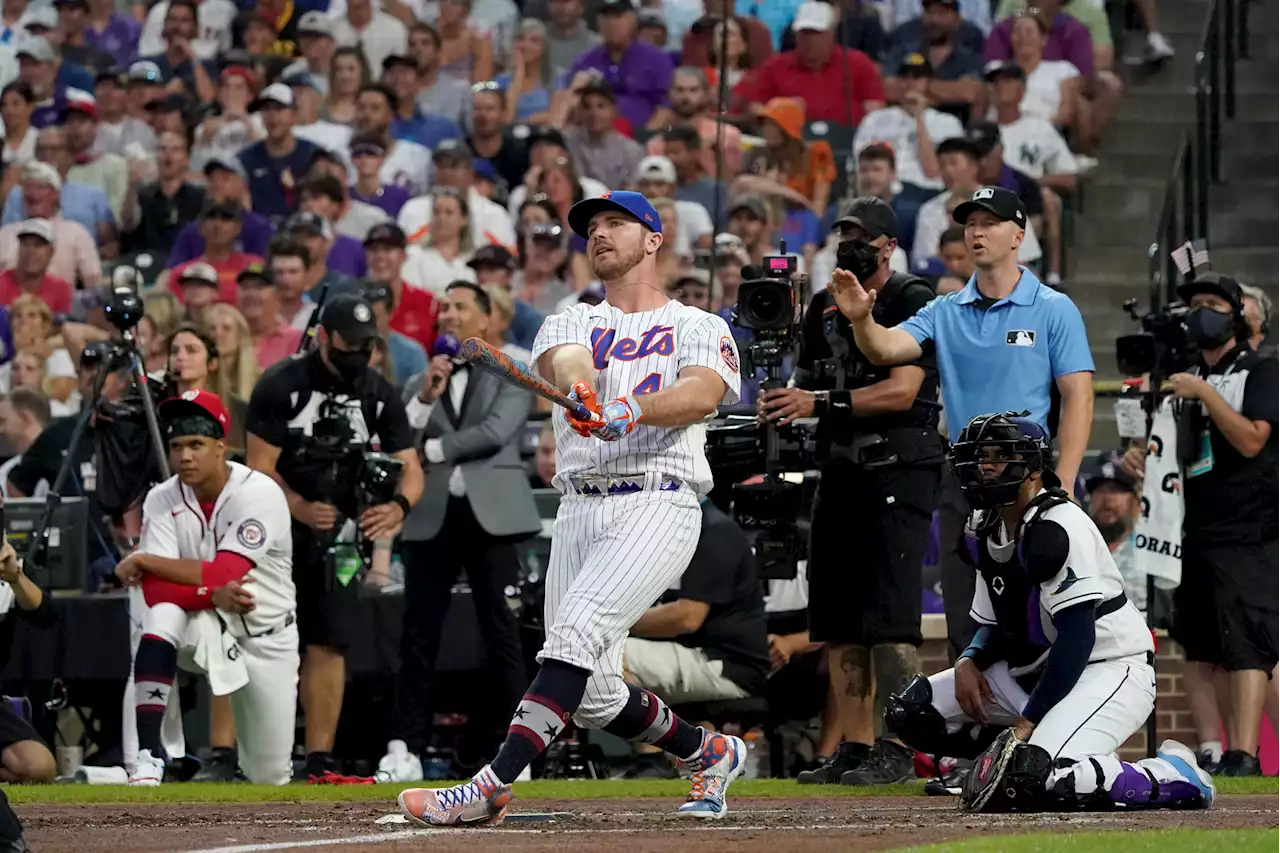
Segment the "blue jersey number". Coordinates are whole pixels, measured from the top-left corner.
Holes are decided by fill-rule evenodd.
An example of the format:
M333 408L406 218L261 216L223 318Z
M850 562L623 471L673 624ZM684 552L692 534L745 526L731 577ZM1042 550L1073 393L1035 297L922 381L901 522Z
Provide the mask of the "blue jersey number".
M657 373L651 373L631 391L633 395L652 394L660 390L662 377Z

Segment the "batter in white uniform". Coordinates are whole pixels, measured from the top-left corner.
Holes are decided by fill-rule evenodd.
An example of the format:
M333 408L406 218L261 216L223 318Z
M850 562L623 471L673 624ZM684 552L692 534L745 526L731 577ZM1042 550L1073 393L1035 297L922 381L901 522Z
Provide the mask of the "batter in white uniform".
M136 708L137 755L129 764L131 785L157 785L163 776L165 749L161 742L167 708L177 730L166 731L164 741L177 758L183 748L179 719L169 704L177 666L208 675L214 694L230 696L239 744L240 767L252 783L285 784L291 779L299 658L291 564L292 544L289 510L282 490L271 478L226 459L227 410L216 394L195 390L161 404L159 411L175 475L149 491L144 503L140 548L119 564L115 574L133 588L132 609L137 631L133 676L125 701ZM252 598L236 594L236 581L251 583ZM126 741L132 740L132 715L126 711Z
M952 470L975 511L966 528L962 552L979 574L970 614L981 627L954 667L927 679L919 675L886 709L886 724L909 746L926 753L974 758L1011 726L1019 743L988 810L1209 807L1215 794L1212 783L1188 748L1170 739L1159 746L1158 757L1134 763L1120 761L1113 753L1148 720L1156 695L1152 636L1140 612L1126 599L1123 580L1102 537L1084 511L1070 500L1050 468L1052 455L1046 430L1027 417L1007 413L978 416L962 432L952 450ZM983 755L973 774L992 773L991 762Z
M542 667L514 714L506 741L493 761L467 783L444 789L411 789L400 794L401 809L415 821L433 826L501 822L511 796L509 784L570 722L659 746L687 764L694 787L678 814L706 819L724 816L726 787L742 770L746 747L739 738L701 730L678 718L655 694L622 681L622 651L629 629L686 568L697 546L701 525L699 498L712 486L702 421L720 404L736 402L740 386L738 353L728 326L720 317L667 299L657 272L656 255L664 240L658 213L639 192L615 192L577 203L569 213L569 225L588 242L588 258L606 289L606 301L596 306L577 305L546 320L534 344L538 372L599 414L589 423L556 415L557 488L564 493L554 527L545 598L546 641L538 657Z

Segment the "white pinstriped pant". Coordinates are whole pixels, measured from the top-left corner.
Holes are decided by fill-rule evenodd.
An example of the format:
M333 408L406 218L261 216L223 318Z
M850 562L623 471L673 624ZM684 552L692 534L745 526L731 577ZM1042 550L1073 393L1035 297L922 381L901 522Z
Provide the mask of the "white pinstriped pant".
M603 497L588 497L569 494L562 499L554 526L545 590L544 618L547 629L545 642L537 660L557 660L592 671L583 699L573 716L580 726L601 729L620 713L630 695L621 675L624 642L633 623L681 576L691 560L700 538L702 513L697 496L685 485L677 491L647 491Z

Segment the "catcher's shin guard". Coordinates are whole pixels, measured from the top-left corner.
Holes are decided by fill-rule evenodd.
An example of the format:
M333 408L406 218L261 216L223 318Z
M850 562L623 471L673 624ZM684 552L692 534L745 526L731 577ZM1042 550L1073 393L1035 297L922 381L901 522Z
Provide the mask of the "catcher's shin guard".
M1053 760L1047 751L1040 747L1018 741L1012 729L1006 729L977 760L974 768L965 782L961 796L962 806L967 810L985 813L1042 811L1053 807L1054 799L1047 790L1047 784L1054 767Z
M961 725L957 731L949 732L947 723L934 706L932 688L928 679L922 675L916 675L899 694L892 694L886 705L884 721L887 729L909 747L930 755L969 759L975 759L1005 730L1001 727L971 723Z

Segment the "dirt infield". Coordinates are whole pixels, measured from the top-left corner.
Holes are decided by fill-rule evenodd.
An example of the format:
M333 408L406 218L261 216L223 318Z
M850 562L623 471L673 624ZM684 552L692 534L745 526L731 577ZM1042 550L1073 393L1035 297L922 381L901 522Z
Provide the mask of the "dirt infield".
M734 853L873 851L995 833L1179 827L1219 828L1276 827L1278 815L1276 796L1223 796L1210 812L1157 812L1016 816L969 816L956 811L953 800L918 797L823 799L732 799L733 812L722 821L695 824L671 816L676 800L517 801L513 814L563 813L553 820L511 820L497 829L415 830L403 824L375 822L397 812L394 803L323 803L111 805L28 804L19 807L32 849L40 853L165 853L252 853L296 849L393 853L430 850L473 851L502 849L505 853L594 851L625 843L628 853L723 850L730 843Z

